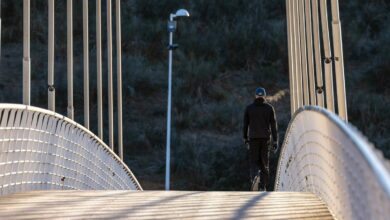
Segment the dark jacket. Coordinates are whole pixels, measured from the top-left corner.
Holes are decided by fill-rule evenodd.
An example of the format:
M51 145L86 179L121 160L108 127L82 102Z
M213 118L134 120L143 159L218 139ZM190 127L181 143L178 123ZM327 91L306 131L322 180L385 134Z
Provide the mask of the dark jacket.
M276 117L274 109L270 104L266 102L264 98L257 98L253 103L246 108L244 118L243 138L248 140L248 128L249 130L249 139L255 139L262 138L269 139L272 133L273 142L278 141L277 126Z

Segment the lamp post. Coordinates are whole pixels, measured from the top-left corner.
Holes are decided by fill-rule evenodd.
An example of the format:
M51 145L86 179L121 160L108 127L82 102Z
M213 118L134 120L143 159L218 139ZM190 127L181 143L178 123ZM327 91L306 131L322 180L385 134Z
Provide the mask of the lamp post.
M174 19L177 17L189 17L190 15L188 11L184 9L180 9L173 14L170 14L170 18L168 22L169 42L168 48L169 52L168 76L168 94L167 117L167 125L166 148L166 168L165 189L168 191L170 188L170 153L171 133L171 114L172 80L172 58L173 50L179 47L178 46L177 44L173 44L173 33L176 29L177 25L176 26L176 21Z

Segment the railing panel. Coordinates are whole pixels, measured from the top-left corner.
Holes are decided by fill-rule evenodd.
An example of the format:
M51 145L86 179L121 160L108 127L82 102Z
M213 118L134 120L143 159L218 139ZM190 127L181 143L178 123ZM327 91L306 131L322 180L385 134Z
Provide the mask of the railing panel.
M0 104L0 195L5 195L17 192L33 190L68 189L91 190L143 190L128 167L96 136L80 125L65 117L50 111L24 105Z
M344 122L334 114L320 107L309 106L300 109L294 116L287 131L280 158L275 189L279 191L302 191L313 192L323 200L337 219L390 219L390 175L385 166L386 161L358 131Z

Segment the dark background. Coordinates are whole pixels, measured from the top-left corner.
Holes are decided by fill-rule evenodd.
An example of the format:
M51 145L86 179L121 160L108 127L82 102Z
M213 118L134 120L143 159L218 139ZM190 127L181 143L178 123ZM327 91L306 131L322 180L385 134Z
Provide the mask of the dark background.
M187 8L192 18L179 20L175 40L181 46L174 54L172 161L172 188L179 190L248 190L246 152L241 137L243 109L252 102L254 89L259 86L265 87L270 95L270 100L277 112L281 141L290 118L285 0L137 0L124 0L122 5L123 83L125 160L145 189L164 189L165 157L167 70L167 37L166 24L169 14L179 8ZM390 155L390 112L388 108L390 104L390 3L385 0L356 0L352 1L339 1L343 32L349 122L358 127L389 159ZM22 103L22 0L2 1L2 55L0 65L0 102ZM47 0L31 0L32 105L47 108ZM56 61L55 66L56 110L66 115L66 0L56 0ZM75 115L78 122L83 124L82 61L82 0L74 0L74 51ZM92 131L96 133L96 68L95 33L95 1L90 1L90 57L91 121ZM275 172L278 156L272 155L271 170ZM105 19L103 21L103 45L106 50ZM103 19L105 18L105 1L102 1ZM105 126L108 117L105 109ZM105 82L107 72L104 64ZM107 106L107 96L103 98ZM108 134L106 129L105 142Z

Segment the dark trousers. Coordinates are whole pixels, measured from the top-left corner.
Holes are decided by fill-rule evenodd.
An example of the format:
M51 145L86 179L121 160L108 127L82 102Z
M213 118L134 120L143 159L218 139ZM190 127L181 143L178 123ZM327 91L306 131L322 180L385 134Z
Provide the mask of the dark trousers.
M269 152L270 140L268 139L251 139L249 143L250 148L249 149L250 172L250 176L251 182L252 183L256 176L257 175L261 176L260 177L260 184L259 188L262 189L268 189L269 179Z

